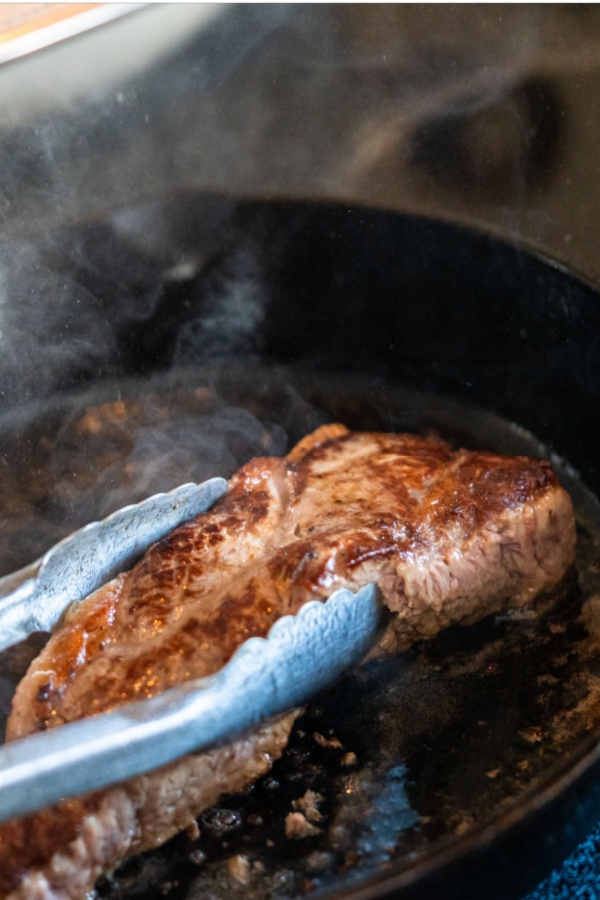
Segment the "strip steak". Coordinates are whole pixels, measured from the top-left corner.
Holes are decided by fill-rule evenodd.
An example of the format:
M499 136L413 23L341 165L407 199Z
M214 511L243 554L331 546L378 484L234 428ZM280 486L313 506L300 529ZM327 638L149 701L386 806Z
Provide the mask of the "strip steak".
M264 635L277 618L344 585L354 589L374 580L395 616L381 649L400 649L435 634L452 622L470 623L500 608L527 605L538 593L559 581L574 558L575 529L571 502L547 462L524 457L507 458L484 452L454 451L444 441L407 435L350 432L341 425L325 426L299 443L286 458L253 459L231 479L229 493L211 509L154 546L130 573L123 574L72 609L17 688L7 732L10 740L160 693L176 683L216 672L248 636ZM222 749L184 759L155 772L0 826L0 896L14 900L78 900L126 857L158 845L186 826L225 791L238 791L266 771L285 746L297 710Z

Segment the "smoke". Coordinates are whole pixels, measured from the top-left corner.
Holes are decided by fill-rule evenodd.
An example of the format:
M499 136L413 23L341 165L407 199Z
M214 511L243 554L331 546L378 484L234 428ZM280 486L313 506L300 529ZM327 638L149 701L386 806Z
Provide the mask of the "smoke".
M197 367L262 357L265 310L272 301L263 277L261 257L251 237L240 238L233 198L190 201L190 189L206 186L229 194L309 195L374 198L402 206L425 184L442 195L454 177L460 190L470 158L457 131L446 156L431 144L449 131L424 128L432 121L469 121L490 109L540 65L563 65L584 31L580 15L538 7L438 7L401 5L360 6L233 9L217 19L209 32L199 31L171 55L109 90L98 85L93 96L0 131L1 207L4 234L40 232L40 238L0 243L0 404L6 409L81 389L83 385L175 367ZM137 496L213 470L226 472L255 452L277 452L284 439L267 426L268 442L244 415L233 423L222 410L215 420L185 418L156 428L150 419L140 424L136 440L118 462L75 467L75 482L50 453L38 462L59 487L48 507L72 521L78 508L107 510L128 499L116 489L119 465L131 473L130 492ZM515 108L514 153L509 149L509 181L497 179L507 200L506 217L518 227L518 210L510 209L511 187L522 202L521 147L528 137L525 102ZM480 131L488 144L506 130L501 116ZM587 50L599 45L593 20L588 29ZM176 191L186 190L187 202L178 203ZM416 128L425 151L416 153ZM57 227L76 220L78 227ZM166 195L170 202L148 200Z
M99 301L67 272L58 272L48 268L42 252L33 244L0 244L0 381L3 404L12 404L51 393L76 373L97 371L110 355L114 347L114 338Z
M247 246L232 255L203 288L200 305L201 313L182 324L178 337L174 362L183 365L192 362L218 360L224 357L243 356L248 359L260 352L260 338L265 309L268 298L261 278L256 255Z
M370 178L410 135L413 124L439 113L483 107L528 70L533 52L545 40L542 27L550 15L533 8L504 12L506 27L498 28L498 10L418 7L359 7L234 8L199 30L166 61L160 55L142 71L63 104L0 129L1 203L4 234L41 230L42 239L0 244L0 389L4 406L41 397L99 374L130 374L121 362L134 341L147 356L158 340L142 327L165 302L169 283L203 276L201 292L191 292L185 322L173 312L173 362L178 364L260 354L265 297L253 247L241 247L210 277L215 234L230 216L231 203L212 203L212 214L181 224L171 214L165 224L142 199L181 187L207 186L231 191L348 193ZM110 209L110 225L58 230L57 225Z
M373 165L396 145L400 162L413 129L433 118L481 110L531 76L596 64L600 53L599 16L591 9L528 5L401 5L237 5L220 11L212 23L190 30L189 39L174 45L167 60L149 58L142 72L99 82L75 101L55 97L53 107L34 116L22 115L12 128L0 127L4 235L21 234L139 206L154 198L196 188L257 196L319 195L368 199L377 186ZM413 190L409 172L401 172L397 193ZM140 18L140 45L145 34Z
M228 477L253 456L281 455L302 435L322 424L326 416L302 397L285 372L244 365L236 367L230 365L181 370L147 379L127 379L96 386L69 396L60 395L22 409L18 416L0 418L0 569L7 573L31 561L66 534L125 505L191 481L200 482L217 475Z
M228 475L255 453L280 450L285 441L276 426L271 433L254 418L243 410L233 408L206 415L172 411L169 419L162 408L162 418L153 416L153 403L149 400L145 415L135 419L136 406L120 402L101 405L61 425L55 438L47 434L40 439L34 428L22 436L21 459L10 458L10 467L0 474L3 491L0 525L3 568L8 571L33 559L71 530L98 519L123 506L190 481L199 482L216 475ZM32 449L30 441L40 440L39 450Z
M88 411L76 422L68 422L57 435L48 471L55 517L61 519L76 511L79 516L85 508L94 517L103 517L126 503L139 500L189 481L201 482L216 475L228 477L253 456L285 453L287 438L283 428L275 423L262 423L247 410L226 404L213 395L210 404L194 403L194 397L182 398L178 404L150 394L146 399L105 405Z

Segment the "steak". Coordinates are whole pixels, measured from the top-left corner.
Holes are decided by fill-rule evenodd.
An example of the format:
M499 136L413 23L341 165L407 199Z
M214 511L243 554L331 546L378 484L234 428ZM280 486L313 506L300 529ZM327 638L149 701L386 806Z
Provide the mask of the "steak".
M471 623L501 608L523 606L562 578L574 557L575 528L571 502L546 461L451 449L444 441L407 435L350 432L342 425L330 425L302 440L286 458L254 458L231 479L228 493L210 510L162 540L133 568L72 608L17 688L6 737L10 740L157 694L184 680L210 675L223 666L241 643L251 636L263 636L280 616L296 612L306 601L325 598L339 587L357 588L374 581L394 616L377 652L402 649L419 640L429 638L451 623ZM186 826L225 792L239 791L266 771L284 748L297 711L292 711L228 746L186 758L154 772L0 826L0 897L78 900L126 857L157 846Z

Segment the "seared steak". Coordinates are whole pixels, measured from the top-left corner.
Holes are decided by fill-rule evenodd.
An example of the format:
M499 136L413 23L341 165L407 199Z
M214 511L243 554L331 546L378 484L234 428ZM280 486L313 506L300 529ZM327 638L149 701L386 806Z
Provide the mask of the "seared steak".
M523 457L507 458L488 453L454 451L443 441L406 435L353 433L338 425L326 426L300 442L286 458L253 459L232 478L229 492L210 512L181 527L150 550L138 565L72 609L17 689L7 735L13 739L158 693L181 681L210 674L224 665L239 644L252 635L264 635L276 619L342 586L356 588L374 580L395 617L383 644L398 648L433 635L451 622L472 622L502 607L524 605L561 578L573 559L575 528L570 500L546 462ZM239 790L267 769L284 747L294 718L293 712L228 747L183 760L151 774L0 827L0 896L15 898L82 898L102 872L111 871L124 857L157 845L188 824L223 792Z

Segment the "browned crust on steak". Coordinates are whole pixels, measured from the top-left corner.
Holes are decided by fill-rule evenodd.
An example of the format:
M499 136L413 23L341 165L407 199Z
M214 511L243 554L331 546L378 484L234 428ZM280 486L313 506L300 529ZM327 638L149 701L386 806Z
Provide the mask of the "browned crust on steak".
M358 587L375 580L395 617L395 644L399 647L432 635L451 622L470 622L505 605L520 605L559 580L573 559L575 531L571 503L546 461L451 449L444 441L405 435L353 433L335 424L318 430L298 444L286 458L253 459L232 478L228 494L208 513L182 527L154 547L136 567L73 608L17 690L8 732L11 739L153 695L183 680L210 674L224 665L241 642L253 635L265 635L275 619L342 586ZM152 799L170 775L163 771L0 828L0 890L6 893L28 871L40 871L27 877L14 897L76 898L91 887L95 878L125 856L166 838L218 798L210 784L190 800L183 815L162 815ZM89 880L84 890L70 863L66 868L74 888L49 889L57 859L77 844L78 865ZM255 750L247 743L241 771L228 773L227 790L237 790L260 772ZM258 737L259 755L280 753L292 720L284 726L266 726ZM180 786L205 755L176 763ZM209 782L224 784L210 766L203 770ZM159 833L148 826L148 810L154 811ZM81 832L92 835L83 854Z

